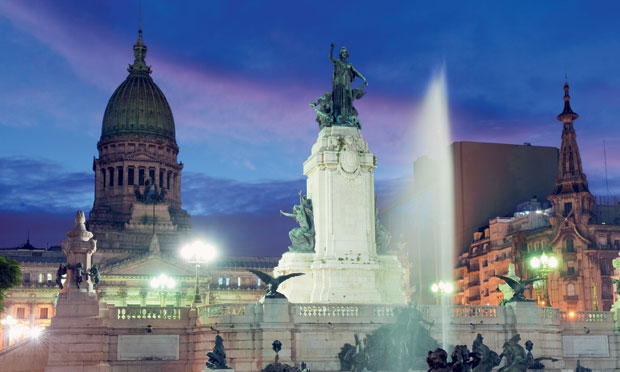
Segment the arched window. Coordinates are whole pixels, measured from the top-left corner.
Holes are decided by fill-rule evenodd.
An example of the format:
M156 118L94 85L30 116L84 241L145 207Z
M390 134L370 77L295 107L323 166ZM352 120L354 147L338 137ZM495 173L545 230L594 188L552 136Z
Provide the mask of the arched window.
M104 189L106 186L106 172L104 168L101 169L102 179L102 183Z
M44 275L43 273L39 273L37 279L38 283L43 283L44 279Z
M570 238L566 238L565 243L565 248L566 252L574 252L574 243L573 239L569 237Z
M566 290L567 296L575 296L575 288L574 284L568 284L566 288Z

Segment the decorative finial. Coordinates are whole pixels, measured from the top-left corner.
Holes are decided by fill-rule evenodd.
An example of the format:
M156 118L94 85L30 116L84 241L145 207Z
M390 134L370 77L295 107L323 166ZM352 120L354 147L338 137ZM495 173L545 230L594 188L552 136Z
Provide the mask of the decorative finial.
M129 65L128 71L132 74L150 74L151 72L150 66L146 65L145 60L147 49L146 45L143 42L142 36L141 19L141 3L140 1L139 10L139 22L138 39L136 43L133 48L134 52L134 64Z
M565 75L564 96L563 98L564 102L564 109L562 113L557 116L557 120L567 123L577 119L579 115L571 110L570 103L569 86L568 84L567 75Z

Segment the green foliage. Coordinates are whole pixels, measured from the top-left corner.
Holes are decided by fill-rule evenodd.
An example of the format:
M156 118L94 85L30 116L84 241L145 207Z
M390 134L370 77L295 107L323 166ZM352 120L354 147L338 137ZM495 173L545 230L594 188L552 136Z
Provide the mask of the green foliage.
M0 257L0 311L3 311L4 309L3 301L5 297L4 292L9 289L21 282L21 270L19 264L16 260L10 258Z

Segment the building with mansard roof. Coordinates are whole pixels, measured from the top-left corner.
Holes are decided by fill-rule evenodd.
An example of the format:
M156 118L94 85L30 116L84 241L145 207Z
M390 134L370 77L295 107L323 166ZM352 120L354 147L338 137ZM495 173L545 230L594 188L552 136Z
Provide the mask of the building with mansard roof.
M502 281L493 275L506 275L510 263L515 263L517 275L523 279L536 277L538 273L532 270L529 264L531 258L544 252L558 258L558 267L549 273L547 282L548 296L543 293L544 285L529 293L531 297L563 310L581 311L586 310L609 310L617 295L612 281L615 277L612 261L620 253L620 203L601 199L597 200L590 192L586 175L583 170L574 125L578 115L571 108L568 82L564 87L564 108L557 118L563 125L556 181L552 192L547 198L550 203L548 207L536 200L525 203L511 217L491 219L488 226L473 234L473 239L468 250L460 254L455 272L459 290L454 300L459 304L478 305L498 305L503 297L497 287Z

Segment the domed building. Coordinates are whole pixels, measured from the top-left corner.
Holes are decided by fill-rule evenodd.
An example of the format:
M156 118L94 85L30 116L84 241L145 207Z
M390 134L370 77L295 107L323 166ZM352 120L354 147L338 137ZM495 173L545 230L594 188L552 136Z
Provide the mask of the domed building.
M145 63L147 48L143 42L141 29L138 40L133 48L135 60L128 68L129 75L112 94L104 113L101 136L97 145L99 157L94 159L93 168L95 175L95 192L94 205L88 220L88 227L98 241L98 261L110 262L130 257L150 249L176 250L184 233L191 230L190 216L181 207L181 176L183 164L176 162L179 148L176 142L174 118L166 97L152 79L150 66Z

